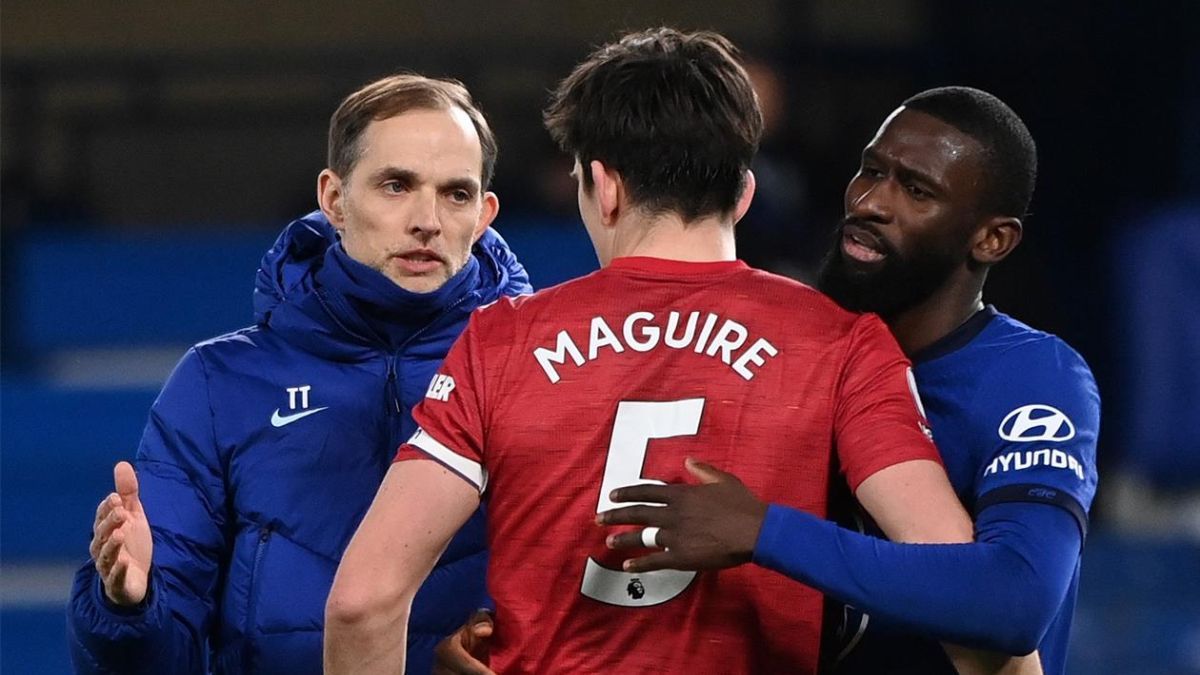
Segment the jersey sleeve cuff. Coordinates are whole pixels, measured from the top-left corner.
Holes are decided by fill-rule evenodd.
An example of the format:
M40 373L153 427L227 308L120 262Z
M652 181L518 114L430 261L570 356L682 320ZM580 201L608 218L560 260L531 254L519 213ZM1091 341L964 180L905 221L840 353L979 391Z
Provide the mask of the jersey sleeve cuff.
M422 429L418 429L397 454L395 461L405 461L410 459L425 458L434 460L472 485L482 494L487 486L487 471L480 463L462 456L435 439Z
M974 515L976 519L983 510L995 504L1015 502L1038 503L1054 505L1065 510L1075 518L1082 538L1086 539L1088 528L1088 515L1081 503L1072 495L1060 489L1038 484L1014 484L996 488L983 494L976 502Z
M753 552L752 562L762 567L787 574L805 554L799 552L804 548L795 546L795 542L805 540L807 522L819 520L809 514L777 504L769 504Z

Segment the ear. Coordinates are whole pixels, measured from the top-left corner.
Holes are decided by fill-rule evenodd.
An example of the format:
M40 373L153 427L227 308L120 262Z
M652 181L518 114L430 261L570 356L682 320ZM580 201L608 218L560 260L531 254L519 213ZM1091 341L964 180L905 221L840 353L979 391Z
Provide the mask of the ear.
M589 162L588 170L590 171L602 225L607 226L612 226L621 214L625 195L623 181L619 173L607 167L601 162L597 160Z
M742 219L750 207L756 190L756 179L754 174L750 169L746 169L742 190L734 209L732 221L735 224Z
M320 208L326 217L336 230L342 230L344 221L342 179L330 169L326 168L318 175L317 197Z
M985 265L991 265L1000 262L1012 252L1020 242L1023 234L1023 227L1019 218L1001 216L996 216L987 220L977 229L972 242L971 251L972 259L976 262Z
M482 206L478 222L473 233L473 242L478 241L497 216L499 211L499 202L498 197L494 192L488 191L483 194L482 201Z

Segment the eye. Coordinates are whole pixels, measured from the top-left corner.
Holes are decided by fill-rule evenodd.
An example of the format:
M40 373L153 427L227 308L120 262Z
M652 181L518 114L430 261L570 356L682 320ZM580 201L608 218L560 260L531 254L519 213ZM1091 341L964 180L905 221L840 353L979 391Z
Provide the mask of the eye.
M389 180L381 185L384 191L390 194L399 194L407 191L407 185L398 180Z
M449 196L450 200L456 204L460 205L469 203L472 199L473 195L470 191L463 189L458 189L450 191Z
M880 178L884 176L884 172L875 166L869 165L863 165L860 169L859 173L863 176L873 178Z
M930 193L919 186L914 184L905 184L905 190L916 200L921 201L931 197Z

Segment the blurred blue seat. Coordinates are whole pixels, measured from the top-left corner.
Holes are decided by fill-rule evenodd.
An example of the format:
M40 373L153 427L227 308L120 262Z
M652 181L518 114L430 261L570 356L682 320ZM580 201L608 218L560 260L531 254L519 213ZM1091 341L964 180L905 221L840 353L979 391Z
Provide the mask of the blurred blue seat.
M10 333L26 353L78 347L187 344L252 322L251 291L259 259L275 238L275 231L259 229L237 232L138 235L95 232L39 231L16 241L11 278L13 287L6 292L6 318L13 322Z
M111 467L116 460L132 458L156 390L90 390L61 388L38 381L6 377L0 380L0 416L3 420L3 451L0 455L3 488L0 492L0 549L6 563L46 559L85 559L92 521L98 501L112 489Z

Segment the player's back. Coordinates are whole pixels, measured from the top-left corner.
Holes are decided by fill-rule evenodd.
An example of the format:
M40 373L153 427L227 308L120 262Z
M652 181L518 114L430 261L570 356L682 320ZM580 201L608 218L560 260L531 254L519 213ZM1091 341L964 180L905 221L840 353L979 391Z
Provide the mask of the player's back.
M761 499L825 514L837 420L857 413L847 409L866 386L847 380L847 362L874 351L892 367L904 361L893 341L876 350L878 335L890 337L876 318L850 315L807 286L735 263L686 263L627 257L588 277L479 311L467 333L474 373L466 387L476 390L489 523L489 587L497 604L497 630L492 658L497 672L668 672L705 673L816 672L822 598L809 588L751 564L718 572L662 571L630 575L604 546L605 531L593 524L596 512L613 507L606 496L615 488L639 482L685 482L684 458L690 455L737 474ZM462 445L422 414L421 426L444 443ZM856 473L868 476L876 459L860 452Z

